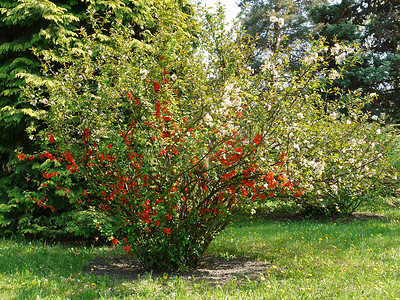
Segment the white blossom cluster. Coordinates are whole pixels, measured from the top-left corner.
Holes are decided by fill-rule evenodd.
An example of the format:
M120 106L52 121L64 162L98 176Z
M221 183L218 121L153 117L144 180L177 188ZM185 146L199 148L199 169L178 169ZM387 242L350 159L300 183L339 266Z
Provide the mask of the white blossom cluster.
M275 23L277 23L279 27L282 27L284 24L285 23L283 18L278 18L275 16L271 16L270 18L270 22Z

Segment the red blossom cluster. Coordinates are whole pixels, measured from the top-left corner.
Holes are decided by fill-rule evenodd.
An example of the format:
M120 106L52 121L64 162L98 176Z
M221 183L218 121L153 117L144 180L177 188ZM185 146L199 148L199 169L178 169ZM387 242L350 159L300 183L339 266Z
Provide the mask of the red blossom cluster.
M53 206L49 205L47 205L48 199L44 196L43 195L42 199L37 199L39 198L29 196L29 199L31 199L35 201L38 206L43 208L45 209L49 208L53 213L56 209Z

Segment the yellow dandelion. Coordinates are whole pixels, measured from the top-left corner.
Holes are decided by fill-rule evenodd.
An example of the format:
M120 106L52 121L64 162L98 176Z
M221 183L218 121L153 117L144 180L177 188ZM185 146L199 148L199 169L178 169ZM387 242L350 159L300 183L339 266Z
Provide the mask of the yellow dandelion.
M37 283L37 281L33 280L32 283L34 285L38 284Z
M166 276L165 274L163 277L164 280L167 280L168 278L167 274Z
M92 286L96 286L96 283L92 282L91 284Z

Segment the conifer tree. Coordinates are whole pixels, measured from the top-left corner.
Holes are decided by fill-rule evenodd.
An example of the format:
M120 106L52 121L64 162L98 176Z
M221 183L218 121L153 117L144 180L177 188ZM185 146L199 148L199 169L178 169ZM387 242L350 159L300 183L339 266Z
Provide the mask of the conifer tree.
M151 0L64 0L60 1L50 0L2 0L0 4L0 230L23 233L38 233L50 230L50 223L65 225L61 219L55 220L43 215L43 210L39 209L33 202L24 196L24 191L34 188L30 181L26 176L27 171L33 167L29 160L17 163L16 155L19 150L28 153L36 152L41 148L36 142L37 134L43 129L40 119L44 117L46 112L46 98L41 99L34 109L30 103L23 102L21 88L28 82L33 82L39 86L42 82L40 61L34 53L50 57L54 62L54 68L57 69L57 61L63 58L57 54L57 47L62 43L72 43L76 45L76 51L80 51L76 32L81 28L86 28L88 21L87 11L89 7L96 12L98 16L108 16L109 20L117 18L130 24L138 37L143 30L155 30L153 19L158 6L170 3L180 6L183 11L190 13L191 7L186 0L163 1ZM64 211L74 209L65 204Z
M337 42L347 44L359 43L363 53L359 64L353 67L345 73L344 77L335 81L335 85L345 89L355 90L361 88L365 94L377 93L378 97L369 109L375 114L386 113L390 115L392 122L400 122L400 68L400 1L396 0L381 1L377 0L344 0L340 3L316 7L312 11L310 15L313 21L318 24L315 36L325 36L331 47ZM337 63L331 57L330 66L333 70L338 68Z
M327 3L327 0L303 0L299 1L267 0L241 0L239 4L241 11L240 17L243 22L245 30L253 36L258 38L256 42L260 53L266 50L274 52L279 48L279 44L281 37L285 36L286 44L294 47L296 42L298 51L294 53L293 60L298 59L302 52L302 45L307 44L307 37L313 30L313 24L308 17L308 11L314 6ZM261 63L256 57L254 66L259 67Z

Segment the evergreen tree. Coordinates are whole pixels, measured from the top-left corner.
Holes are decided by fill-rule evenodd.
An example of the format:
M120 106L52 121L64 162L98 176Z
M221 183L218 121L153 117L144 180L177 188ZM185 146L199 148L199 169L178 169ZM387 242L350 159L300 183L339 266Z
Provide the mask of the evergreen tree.
M280 0L241 0L239 4L241 11L240 15L245 29L251 35L258 38L257 42L257 48L260 49L260 53L266 50L276 52L279 47L280 39L284 36L287 44L299 50L292 54L295 61L301 55L303 47L307 44L307 36L312 33L313 25L307 15L310 8L320 4L327 3L327 0L302 0L298 1L292 0L288 1ZM261 62L256 60L256 66L259 67Z
M388 113L394 122L400 122L400 73L399 69L400 63L400 0L381 1L377 0L343 0L341 3L316 7L312 10L310 15L313 21L318 24L316 36L325 36L331 48L337 42L348 44L359 43L363 53L359 64L353 67L345 73L343 78L335 80L334 84L345 89L355 90L361 88L365 94L375 93L379 96L370 108L375 114ZM330 59L330 68L335 69L339 67L336 61L328 55L326 59Z

